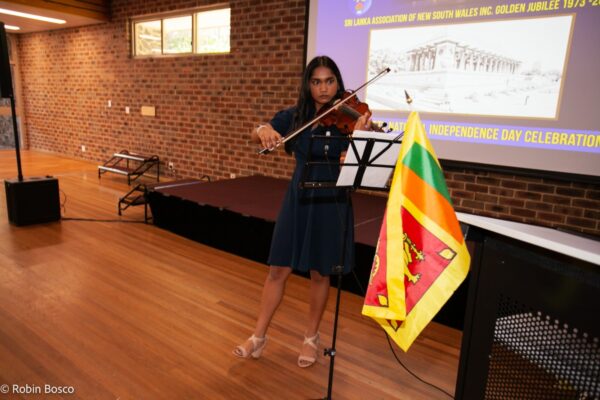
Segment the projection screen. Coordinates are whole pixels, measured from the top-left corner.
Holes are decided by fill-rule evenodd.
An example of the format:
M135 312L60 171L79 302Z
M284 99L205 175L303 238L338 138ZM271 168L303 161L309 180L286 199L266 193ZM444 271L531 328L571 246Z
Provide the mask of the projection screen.
M502 1L419 0L415 1L381 0L310 0L307 42L307 61L316 55L329 55L339 65L347 88L356 88L388 66L392 71L358 95L369 104L376 121L386 122L395 132L402 131L409 110L419 111L439 159L482 164L586 175L594 179L600 176L600 0ZM409 106L405 99L405 89L415 101Z

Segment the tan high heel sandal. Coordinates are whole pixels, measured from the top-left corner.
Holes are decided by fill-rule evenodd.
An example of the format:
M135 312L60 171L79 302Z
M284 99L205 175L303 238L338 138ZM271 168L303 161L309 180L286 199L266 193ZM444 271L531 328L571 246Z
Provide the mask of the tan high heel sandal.
M253 335L246 341L251 341L252 345L252 350L248 351L244 345L247 344L237 346L233 351L234 355L241 358L251 358L258 359L261 355L266 345L267 341L267 336L260 338Z
M312 337L305 337L303 343L302 350L304 350L305 346L309 346L311 348L314 355L310 356L300 355L297 362L298 366L302 368L306 368L312 366L316 361L318 356L319 338L319 333L318 333Z

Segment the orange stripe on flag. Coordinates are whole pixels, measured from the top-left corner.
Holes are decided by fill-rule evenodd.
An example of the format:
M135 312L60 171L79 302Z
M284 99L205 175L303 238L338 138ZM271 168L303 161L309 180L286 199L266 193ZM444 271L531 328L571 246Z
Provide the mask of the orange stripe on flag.
M411 200L420 211L446 231L459 243L463 243L463 238L460 226L455 218L448 218L455 215L454 210L451 204L435 189L430 186L408 167L404 165L402 167L403 187L405 196Z

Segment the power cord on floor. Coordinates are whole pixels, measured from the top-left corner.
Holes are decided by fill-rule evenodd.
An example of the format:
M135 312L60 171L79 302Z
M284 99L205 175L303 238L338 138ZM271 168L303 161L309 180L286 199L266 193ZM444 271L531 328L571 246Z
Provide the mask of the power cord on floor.
M60 208L62 209L62 214L65 214L66 212L66 206L67 198L66 193L62 190L60 190L60 193L62 193L64 197L64 201L60 204Z
M408 373L421 382L434 388L445 394L452 399L455 399L452 395L441 388L435 385L424 380L411 371L411 370L404 365L396 353L391 342L389 335L384 331L387 340L391 351L397 361Z
M410 370L400 359L396 353L394 349L389 336L387 332L384 329L384 333L388 342L391 351L393 355L396 360L408 373L421 382L427 385L432 387L445 394L452 399L455 399L452 395L441 388L435 385L424 380ZM352 272L357 285L361 291L364 298L366 296L366 292L362 286L353 268Z
M62 217L61 220L66 221L73 221L96 222L107 222L114 223L112 222L134 223L147 223L144 221L134 220L112 219L104 219L84 218ZM64 200L60 206L62 210L62 215L66 214L66 208L67 196L64 191L60 190L60 192L64 196Z
M132 220L124 220L116 219L112 220L108 219L104 219L82 218L71 218L63 217L62 220L65 221L74 221L95 222L106 222L115 223L119 222L124 223L136 223L145 224L145 222L144 221Z

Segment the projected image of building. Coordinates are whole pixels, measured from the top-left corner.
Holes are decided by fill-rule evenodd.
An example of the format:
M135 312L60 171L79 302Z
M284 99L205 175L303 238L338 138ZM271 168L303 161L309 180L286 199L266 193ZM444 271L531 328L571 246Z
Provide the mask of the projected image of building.
M404 100L404 90L408 91L415 100L414 107L419 110L431 112L541 118L556 118L558 112L561 86L565 68L571 17L565 17L509 21L498 21L483 23L372 31L369 58L369 77L388 65L393 72L367 89L367 100L376 110L407 110L408 106ZM541 20L554 20L560 34L557 46L551 49L537 44L546 40ZM539 25L540 30L526 35L515 35L515 28L524 27L525 21L529 30Z

